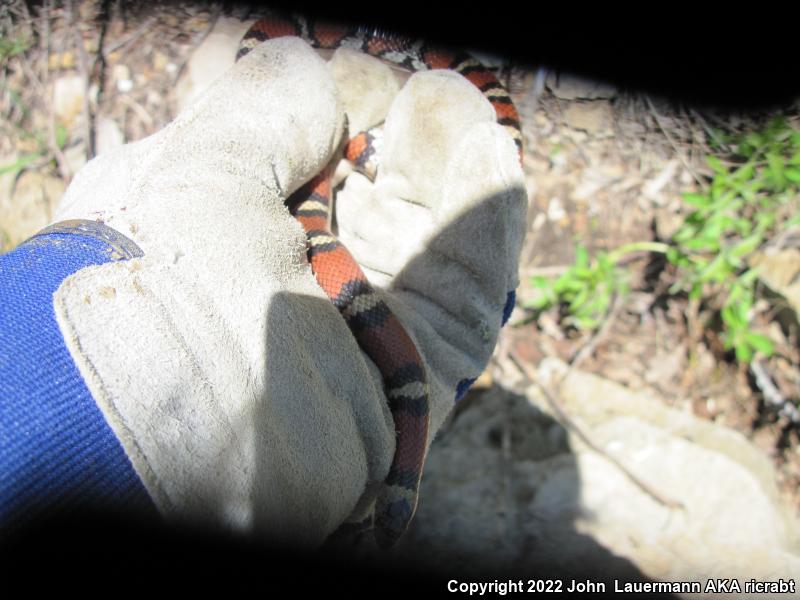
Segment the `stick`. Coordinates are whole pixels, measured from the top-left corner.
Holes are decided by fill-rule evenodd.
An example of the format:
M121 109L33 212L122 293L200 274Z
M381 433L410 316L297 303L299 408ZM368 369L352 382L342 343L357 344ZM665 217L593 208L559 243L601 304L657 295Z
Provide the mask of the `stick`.
M619 460L591 439L591 435L579 425L570 417L547 387L541 384L530 366L517 359L514 355L509 355L510 359L526 378L537 386L542 392L560 424L566 428L574 432L593 450L606 458L619 469L639 488L661 505L671 509L686 509L684 504L663 494L641 479ZM556 387L560 388L570 371L568 370L563 377L559 378Z
M660 116L656 110L649 97L647 97L646 100L657 123L662 132L672 147L679 159L703 190L707 189L705 182L701 179L695 171L690 165L668 132L666 128L662 125Z
M622 303L618 295L615 295L613 303L611 308L601 327L583 347L573 354L569 362L569 367L567 372L562 379L562 382L569 375L572 370L577 369L580 364L592 354L601 340L608 334L622 307Z
M84 90L82 112L84 124L84 136L86 143L86 155L87 161L95 157L95 147L93 117L90 108L89 89L90 83L89 60L83 44L83 40L80 29L80 25L75 18L74 5L74 0L70 0L68 4L69 10L69 18L70 26L73 30L74 43L77 47L77 52L79 59L79 72L84 83Z
M772 405L779 409L779 414L785 416L793 423L800 423L800 410L791 403L786 400L775 385L760 360L754 360L748 365L754 376L757 387L760 389L767 403Z

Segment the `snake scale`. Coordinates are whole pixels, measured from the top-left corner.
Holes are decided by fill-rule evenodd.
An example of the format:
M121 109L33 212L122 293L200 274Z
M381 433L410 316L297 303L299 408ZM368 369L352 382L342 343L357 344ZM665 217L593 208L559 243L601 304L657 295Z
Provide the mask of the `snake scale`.
M383 549L392 546L405 532L416 510L418 491L426 455L430 411L427 379L424 364L413 340L387 305L375 291L350 253L330 230L328 220L331 199L330 166L293 195L290 210L306 231L308 259L318 283L342 315L359 345L380 370L396 433L396 448L389 472L376 500L373 528L376 541ZM421 41L402 38L361 27L349 27L320 22L300 16L282 16L274 15L255 22L244 35L237 54L237 60L263 41L286 36L298 36L317 49L333 49L344 47L359 50L409 70L450 69L462 75L482 92L494 108L498 123L506 128L522 154L522 139L518 113L508 93L492 72L469 55L432 47ZM348 141L344 150L344 156L369 175L374 175L371 157L373 152L371 132L361 132Z

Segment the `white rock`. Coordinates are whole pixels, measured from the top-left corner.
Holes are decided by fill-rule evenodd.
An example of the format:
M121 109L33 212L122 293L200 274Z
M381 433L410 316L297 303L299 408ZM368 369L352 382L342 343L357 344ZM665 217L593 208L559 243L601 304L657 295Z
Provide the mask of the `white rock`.
M546 85L554 95L561 99L567 100L588 99L586 100L603 99L609 99L614 98L617 94L617 88L613 85L598 82L568 74L559 74L555 72L550 72L547 77L546 81Z
M549 200L547 211L547 216L550 221L554 222L558 222L565 218L566 218L566 212L563 207L561 200L557 197L554 197Z
M796 314L800 314L800 282L797 278L800 274L800 251L795 248L785 248L787 249L774 250L768 253L756 253L750 260L750 266L758 268L760 279L776 292L784 296Z
M96 129L96 153L100 155L124 144L124 134L113 119L106 117L100 117L97 122Z
M642 191L644 195L659 205L663 205L666 201L660 194L661 191L675 176L676 171L680 163L678 159L669 160L657 176L650 180L643 186Z
M567 439L552 433L565 431L548 416L549 406L535 385L522 397L494 387L457 418L432 447L425 472L417 517L402 552L448 574L500 577L504 568L526 576L620 578L646 577L668 581L698 581L711 577L769 580L796 578L800 565L797 543L798 523L779 502L771 462L741 435L666 406L660 401L589 374L573 370L560 389L559 401L572 419L588 432L592 440L664 498L680 502L685 508L674 508L653 497L603 454L596 452L571 430ZM567 372L565 363L548 357L540 364L538 381L546 385Z
M126 64L115 64L112 70L112 78L115 82L117 89L121 92L125 93L129 91L133 88L134 83L131 76L131 70Z
M239 20L226 17L219 17L213 29L199 47L194 52L176 86L175 97L178 113L187 107L214 81L231 67L235 61L235 56L241 39L254 21L243 22Z
M564 111L564 117L567 124L572 128L582 130L593 135L610 135L613 131L613 112L609 103L604 100L593 100L595 101L575 102L571 103Z
M61 76L54 82L53 91L53 109L56 117L68 126L71 125L77 115L81 113L86 92L83 79L80 75L74 74Z
M71 173L76 174L87 162L86 150L83 142L69 147L64 150L63 154Z
M28 171L21 174L11 194L12 178L3 177L2 193L0 193L0 226L2 230L3 244L7 249L17 245L50 223L53 210L65 190L64 182L59 178L33 171Z

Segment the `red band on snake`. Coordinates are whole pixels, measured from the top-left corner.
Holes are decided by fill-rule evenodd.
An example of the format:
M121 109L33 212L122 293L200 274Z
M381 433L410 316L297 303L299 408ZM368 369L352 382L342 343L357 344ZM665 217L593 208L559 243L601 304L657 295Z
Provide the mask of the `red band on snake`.
M396 448L389 472L376 501L374 517L375 539L382 548L392 546L406 530L416 509L419 486L427 450L429 414L428 387L424 364L413 340L397 318L369 283L365 275L349 252L329 229L328 219L331 197L330 166L294 194L290 210L304 228L308 242L308 258L317 282L343 316L359 345L380 370L396 433ZM459 73L479 89L494 107L498 123L506 127L517 145L521 158L522 140L518 114L508 93L492 72L469 55L433 48L422 42L387 35L361 28L350 28L317 22L297 16L288 17L272 16L255 22L243 37L237 56L237 60L261 42L283 36L298 36L315 48L330 49L347 46L413 71L429 69L450 69ZM371 132L362 132L350 140L345 148L345 158L363 167L369 163L372 150Z

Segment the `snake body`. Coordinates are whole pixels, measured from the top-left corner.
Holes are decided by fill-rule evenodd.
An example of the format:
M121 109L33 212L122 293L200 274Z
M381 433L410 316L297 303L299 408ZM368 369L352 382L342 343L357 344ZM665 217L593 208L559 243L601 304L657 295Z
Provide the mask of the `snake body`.
M377 544L385 548L394 544L406 530L416 510L418 492L427 449L430 410L427 379L424 364L413 340L386 303L376 292L350 253L330 230L328 220L331 197L330 170L329 166L293 195L290 210L306 231L309 263L318 283L342 315L359 345L380 370L396 433L396 448L389 472L376 500L373 528ZM274 16L256 21L242 38L237 55L237 60L263 41L285 36L299 36L313 47L321 49L353 48L413 71L432 69L451 69L461 74L482 92L495 109L498 123L507 128L522 155L522 139L518 113L508 93L492 72L469 55L431 47L424 42L402 38L359 27L347 27L324 23L298 16ZM372 153L371 132L361 132L347 142L344 153L346 158L369 173Z

